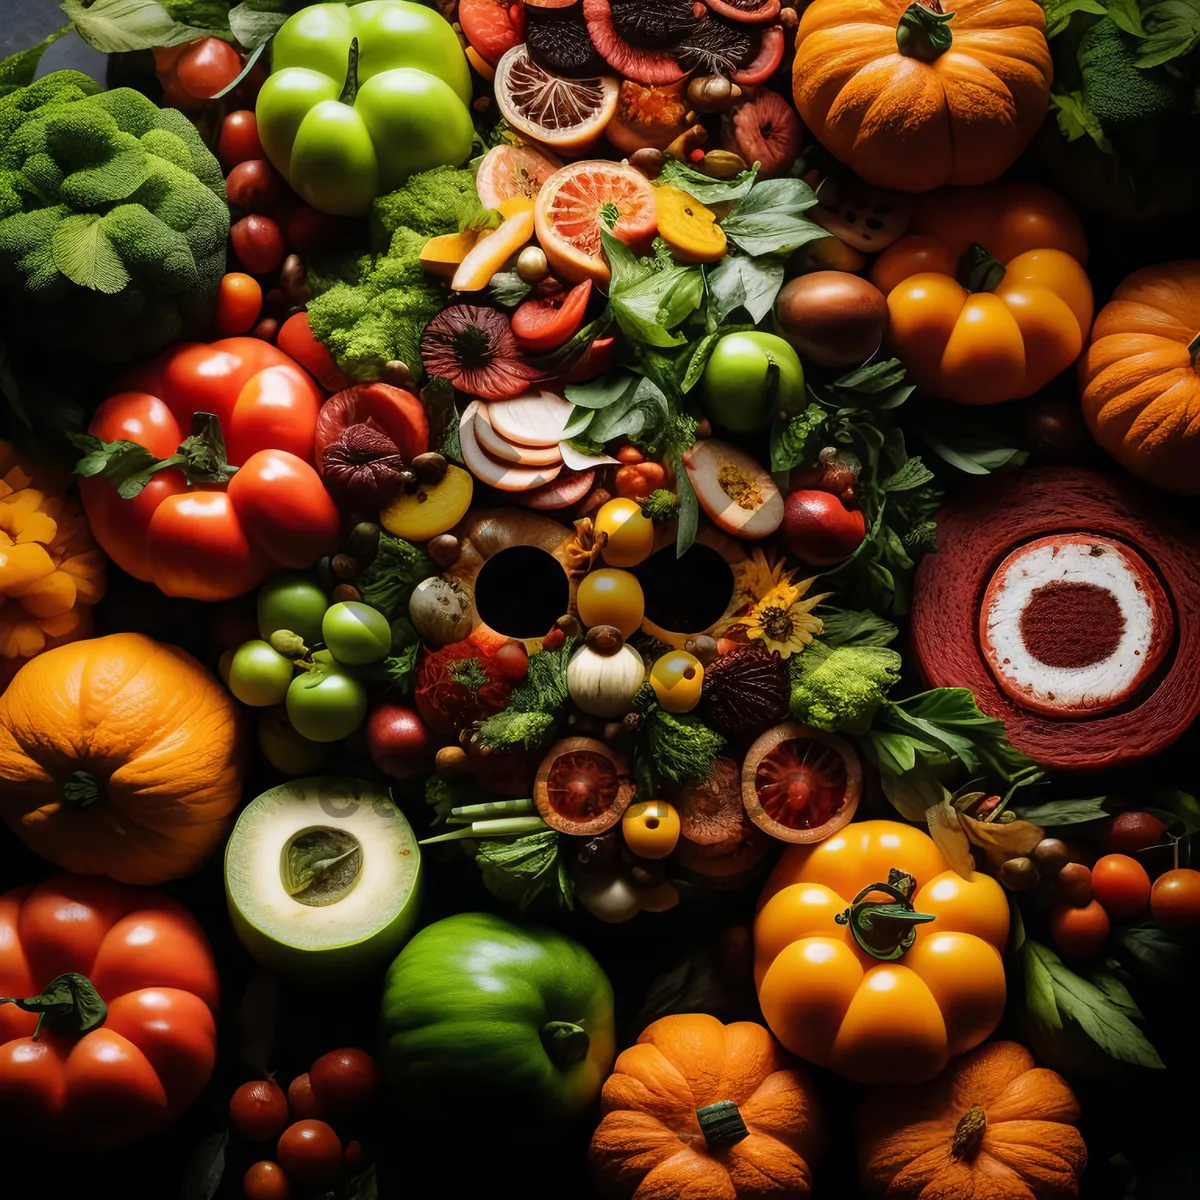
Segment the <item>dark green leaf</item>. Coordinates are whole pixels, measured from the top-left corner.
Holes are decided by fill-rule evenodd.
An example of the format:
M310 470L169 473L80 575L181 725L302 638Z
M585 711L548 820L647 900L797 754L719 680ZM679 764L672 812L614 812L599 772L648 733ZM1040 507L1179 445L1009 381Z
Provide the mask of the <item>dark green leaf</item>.
M1026 452L1014 447L1004 446L980 437L961 435L943 429L936 430L928 426L921 426L919 431L922 438L945 462L969 474L986 475L1005 466L1020 466L1027 457Z
M826 412L818 404L809 404L804 411L785 419L777 419L773 424L770 437L770 468L772 472L789 471L803 462L813 435L822 429L826 420Z
M899 635L896 625L871 611L859 611L818 608L816 612L823 622L822 639L830 645L856 645L887 646Z
M527 298L532 289L515 271L496 272L492 277L488 286L490 298L496 303L505 308L515 308Z
M720 328L708 333L696 343L687 359L687 365L680 384L680 391L685 394L691 391L702 377L715 347L722 337L732 333L750 331L755 326L748 324L724 324Z
M1178 789L1170 788L1156 788L1143 798L1143 805L1163 810L1169 823L1172 817L1182 825L1184 834L1189 835L1200 831L1200 803L1190 794Z
M1099 120L1088 107L1081 91L1066 92L1054 90L1050 96L1050 103L1059 131L1068 142L1073 142L1083 137L1090 137L1099 150L1107 154L1112 154L1112 146Z
M1070 22L1072 14L1080 12L1104 16L1107 10L1102 0L1040 0L1045 15L1047 27L1046 36L1051 39L1064 31Z
M675 159L666 158L656 183L681 189L705 205L734 201L740 199L749 193L756 179L758 165L728 180L718 180L706 175Z
M604 252L611 270L609 300L618 325L629 339L653 346L668 347L684 345L686 337L671 332L703 301L703 274L700 267L671 266L659 270L655 260L639 259L628 246L606 230L601 230Z
M1105 0L1107 15L1120 29L1133 36L1143 38L1147 36L1147 32L1144 26L1138 0Z
M219 1189L226 1168L226 1155L229 1139L228 1129L223 1129L204 1139L192 1154L185 1169L179 1194L182 1200L213 1200Z
M287 20L288 15L283 4L272 5L261 0L244 0L229 10L228 19L230 30L241 46L247 49L253 49L269 41Z
M1019 819L1048 828L1054 828L1084 823L1107 818L1111 815L1104 807L1107 797L1052 801L1039 805L1018 807L1014 809Z
M33 82L37 69L46 50L61 38L72 31L73 26L69 23L60 29L50 34L37 44L10 56L0 61L0 96L6 95Z
M899 359L886 359L870 362L838 378L832 386L842 391L848 391L866 395L873 395L892 390L906 381L906 371Z
M799 179L783 178L757 182L721 225L729 239L748 255L755 256L787 253L810 241L828 237L828 231L802 215L817 203L817 197L810 187Z
M887 492L908 491L922 486L934 478L933 473L921 461L919 457L910 457L899 468L880 483L880 487Z
M543 355L529 356L529 363L547 376L561 375L582 358L593 342L608 335L614 323L614 315L611 306L606 306L598 317L580 330L562 346Z
M228 84L212 95L209 99L220 99L238 88L255 67L263 53L269 43L269 39L260 42L251 49L239 72Z
M743 308L757 324L771 312L784 278L784 262L782 258L769 256L752 256L734 253L725 255L718 264L707 272L710 324L717 327L738 308Z
M1142 1014L1119 973L1121 967L1113 959L1108 959L1102 964L1092 964L1087 969L1087 975L1090 980L1105 996L1114 1007L1128 1017L1139 1019Z
M1143 18L1147 36L1140 46L1135 62L1137 67L1146 69L1162 65L1192 52L1200 43L1200 0L1164 0L1147 8Z
M71 19L79 35L95 49L104 53L114 53L180 45L222 31L192 26L179 22L165 6L156 0L63 0L62 9Z
M90 980L83 975L73 971L56 976L46 987L43 993L24 998L12 997L0 999L0 1003L12 1003L22 1010L39 1015L39 1029L42 1022L74 1035L86 1033L102 1025L107 1015L107 1007Z
M1113 939L1131 962L1132 969L1154 980L1170 983L1178 977L1188 957L1188 950L1167 931L1149 919L1134 925L1125 924L1117 926L1113 931Z
M605 408L615 403L636 387L639 379L630 371L618 370L585 382L568 384L564 390L565 397L578 407L596 410Z
M668 460L675 479L675 485L679 506L676 539L676 558L682 557L693 545L698 531L699 511L699 503L686 468L682 460L681 452L674 448L670 454Z
M546 892L552 891L557 903L568 907L571 897L570 875L561 870L559 859L563 857L562 836L553 829L513 839L480 841L474 862L482 871L484 885L500 900L526 911Z

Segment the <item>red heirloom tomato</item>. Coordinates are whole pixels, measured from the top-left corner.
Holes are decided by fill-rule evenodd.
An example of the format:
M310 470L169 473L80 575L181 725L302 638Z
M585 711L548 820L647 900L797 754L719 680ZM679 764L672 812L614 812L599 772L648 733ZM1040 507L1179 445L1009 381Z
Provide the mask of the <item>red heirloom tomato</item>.
M88 432L107 444L124 440L141 444L167 466L152 473L142 490L128 500L119 495L117 484L140 464L110 453L104 471L81 480L81 493L94 536L109 557L132 576L157 585L166 595L216 601L229 599L255 588L275 568L306 568L336 548L340 515L312 465L315 427L324 394L310 376L283 352L260 339L237 337L206 344L180 344L153 361L133 369L95 412Z
M216 1052L218 977L210 946L195 919L175 901L149 889L124 886L102 878L62 875L0 896L0 997L13 998L33 1009L45 998L66 999L66 1011L26 1011L13 999L0 1003L0 1123L10 1136L52 1146L79 1145L91 1149L115 1149L161 1129L182 1115L211 1078Z

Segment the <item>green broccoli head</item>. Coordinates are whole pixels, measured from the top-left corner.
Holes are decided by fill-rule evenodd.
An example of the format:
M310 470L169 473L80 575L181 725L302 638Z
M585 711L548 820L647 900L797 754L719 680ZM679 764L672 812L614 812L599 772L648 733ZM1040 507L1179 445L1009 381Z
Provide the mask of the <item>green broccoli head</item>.
M162 110L136 91L125 88L99 94L96 83L78 72L60 71L0 99L0 298L8 320L34 337L72 347L98 360L122 360L154 354L170 342L199 333L209 318L224 269L229 215L220 168L189 121L179 111Z
M442 166L412 176L400 189L376 199L372 204L370 219L372 242L376 248L384 248L398 229L405 227L427 238L457 231L460 227L484 213L477 193L474 172L466 169Z
M1162 67L1142 69L1135 64L1141 42L1124 32L1110 18L1106 17L1090 27L1080 40L1078 54L1084 102L1110 136L1139 127L1149 130L1162 118L1187 111L1191 99L1189 86Z
M869 727L877 709L900 678L901 655L887 647L848 645L833 647L815 639L802 653L792 656L789 663L792 688L790 705L793 716L799 721L828 732L864 733Z

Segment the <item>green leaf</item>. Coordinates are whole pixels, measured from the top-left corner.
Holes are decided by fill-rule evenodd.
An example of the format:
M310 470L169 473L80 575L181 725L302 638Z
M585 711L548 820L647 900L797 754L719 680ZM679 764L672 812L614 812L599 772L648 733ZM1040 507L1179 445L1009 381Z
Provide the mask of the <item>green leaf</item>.
M164 5L153 0L63 0L62 9L72 21L77 32L93 48L104 53L114 53L180 45L221 31L207 28L199 28L179 22Z
M757 174L758 165L728 180L714 179L675 159L668 158L663 163L662 169L656 182L660 185L672 186L683 190L704 205L708 205L739 200L748 194L754 185Z
M132 277L106 234L101 215L94 213L80 213L67 216L56 226L52 238L52 252L55 264L62 274L80 287L110 295L118 294L131 282Z
M729 239L748 255L757 256L787 253L810 241L828 236L828 231L802 215L817 203L816 193L800 179L783 178L758 182L738 204L731 215L720 223Z
M1190 794L1178 789L1170 788L1156 788L1143 798L1143 804L1147 807L1161 809L1169 824L1172 818L1182 825L1184 835L1190 835L1200 831L1200 803Z
M226 1168L226 1156L229 1140L228 1129L222 1129L205 1138L192 1154L185 1170L179 1194L181 1200L213 1200L217 1193Z
M1103 153L1112 154L1112 146L1099 120L1091 111L1084 100L1082 91L1065 92L1053 91L1050 96L1050 106L1054 112L1059 131L1068 142L1072 142L1088 136Z
M1047 27L1046 34L1047 38L1052 38L1063 32L1068 27L1072 14L1079 12L1103 16L1107 11L1105 4L1100 0L1040 0L1045 15Z
M757 324L771 312L784 278L784 262L782 258L767 256L753 257L741 254L726 254L717 265L707 272L707 283L709 295L709 319L711 324L719 325L738 308L743 308Z
M227 84L208 98L213 100L222 98L237 89L252 71L269 43L269 39L260 42L251 49L237 75Z
M488 285L489 296L496 303L505 308L515 308L527 298L532 289L515 271L497 272L491 279Z
M271 0L244 0L229 10L228 19L230 30L241 46L248 50L253 49L268 42L289 18L284 4L279 3L272 7Z
M770 437L770 468L772 472L789 471L803 462L813 435L825 425L826 413L819 405L810 403L805 410L786 419L777 419L773 424Z
M384 667L391 687L395 688L403 697L412 691L417 658L420 647L418 642L411 643L398 654L393 654L384 660Z
M934 478L934 474L921 461L919 457L910 457L903 465L881 482L880 487L887 492L908 491L922 486Z
M587 428L588 439L601 445L622 437L654 441L671 415L667 399L654 381L645 377L637 378L636 385L619 400L596 412Z
M1162 65L1190 53L1200 44L1200 0L1165 0L1146 9L1143 20L1147 33L1135 61L1137 67L1144 69Z
M1051 801L1040 805L1015 807L1014 810L1019 819L1047 828L1054 828L1086 823L1107 818L1112 815L1103 807L1108 797L1100 797Z
M1106 0L1106 9L1107 15L1122 31L1139 38L1144 38L1148 35L1144 26L1138 0Z
M618 370L585 382L568 384L564 390L565 397L578 407L596 410L605 408L619 401L636 387L639 378L630 371Z
M1015 447L1004 446L984 438L968 435L961 435L944 430L936 430L928 426L920 426L919 433L922 438L937 455L952 466L969 474L985 475L1006 466L1019 466L1025 461L1028 453Z
M1188 949L1163 928L1148 918L1139 924L1121 924L1113 930L1112 936L1117 945L1131 959L1131 969L1158 982L1173 982L1183 969L1188 957Z
M1127 1016L1136 1019L1141 1017L1140 1010L1125 984L1116 972L1121 968L1115 960L1107 959L1102 965L1092 964L1087 969L1088 978L1106 997L1114 1007Z
M699 512L699 502L678 448L673 448L668 456L668 462L675 480L675 487L679 505L676 538L676 557L681 558L693 545L698 532Z
M1062 1020L1055 995L1054 982L1047 966L1039 954L1035 953L1033 948L1038 945L1026 939L1020 944L1019 953L1024 975L1026 1007L1033 1019L1052 1037L1054 1033L1062 1029Z
M526 911L544 894L551 891L559 905L572 907L573 887L569 875L560 859L565 859L561 842L562 835L553 829L509 840L484 840L480 842L474 861L481 870L485 887L500 900Z
M69 441L84 453L75 465L75 473L82 478L100 476L112 484L123 498L130 499L139 494L160 461L147 447L127 440L104 442L91 435L74 433L69 435Z
M69 971L54 978L41 994L25 998L0 998L0 1004L12 1003L24 1011L39 1014L39 1028L43 1022L77 1035L87 1033L103 1024L107 1015L107 1007L90 980L84 975Z
M37 69L46 50L61 38L72 31L73 26L69 23L60 29L50 34L37 44L10 56L0 61L0 96L6 95L33 82Z
M830 645L849 645L888 646L898 635L897 625L868 610L817 609L815 614L820 616L823 624L822 639Z
M680 385L680 393L687 394L700 381L715 348L721 338L731 333L750 331L755 326L748 324L725 324L718 329L708 333L695 344L689 357Z
M906 371L899 359L884 359L865 364L838 378L832 386L840 390L853 392L865 395L872 395L889 391L906 381Z
M660 270L656 260L639 259L625 244L606 230L601 230L604 252L611 270L609 300L618 325L624 334L633 341L659 347L681 346L687 341L683 335L670 333L703 301L704 287L703 271L698 267L671 266Z

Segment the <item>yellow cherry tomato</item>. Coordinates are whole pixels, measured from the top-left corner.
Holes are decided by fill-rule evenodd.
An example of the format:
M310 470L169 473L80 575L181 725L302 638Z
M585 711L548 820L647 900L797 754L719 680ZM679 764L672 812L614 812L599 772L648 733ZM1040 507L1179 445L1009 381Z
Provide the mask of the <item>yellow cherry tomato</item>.
M632 852L642 858L655 859L665 858L673 852L680 835L680 819L675 807L665 801L654 800L635 803L627 810L622 819L622 831L626 844Z
M607 537L601 556L610 567L631 567L645 560L654 548L654 525L644 514L635 500L624 498L616 498L605 503L596 514L594 528L597 536L603 534Z
M644 615L644 597L642 588L636 577L627 571L609 568L601 568L590 572L579 584L576 601L579 619L584 626L608 625L618 628L623 638L629 638L640 628Z
M660 706L668 712L677 713L687 712L696 707L700 700L704 674L704 667L695 656L685 651L675 650L660 657L653 665L649 677Z

